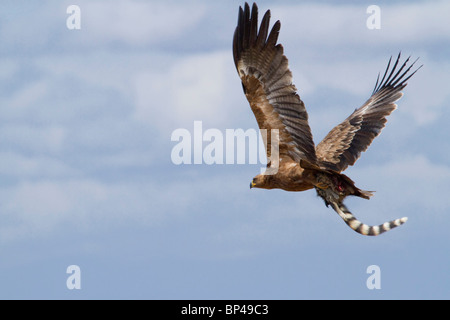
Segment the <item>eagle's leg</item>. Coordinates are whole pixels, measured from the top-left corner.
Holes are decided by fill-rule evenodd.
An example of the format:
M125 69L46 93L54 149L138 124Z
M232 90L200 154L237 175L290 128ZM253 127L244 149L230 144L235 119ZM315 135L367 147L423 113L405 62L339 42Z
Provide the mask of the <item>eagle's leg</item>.
M317 193L325 202L326 206L329 206L332 202L336 202L341 203L348 194L347 189L343 183L336 177L325 172L317 172L315 175L316 179L315 188Z
M328 199L328 205L331 201L329 200L337 200L338 198L338 203L342 203L345 198L350 195L368 199L373 195L373 191L368 191L362 190L355 186L354 182L350 178L343 174L329 170L316 170L314 174L315 177L315 181L314 185L317 190L321 190L319 195L324 199Z
M323 189L320 185L316 185L315 188L318 196L319 196L323 199L325 204L327 207L332 203L336 201L338 201L339 197L338 195L334 194L332 190L327 186L324 188Z

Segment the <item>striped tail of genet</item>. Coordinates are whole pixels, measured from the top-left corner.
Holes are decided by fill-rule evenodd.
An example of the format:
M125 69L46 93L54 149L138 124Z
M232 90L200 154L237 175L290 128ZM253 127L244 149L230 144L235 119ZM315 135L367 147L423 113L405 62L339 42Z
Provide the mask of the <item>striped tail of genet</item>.
M361 222L362 221L357 220L355 216L348 210L344 204L332 202L331 204L333 208L350 228L359 233L363 235L372 236L376 236L399 226L405 223L408 218L404 217L400 219L393 220L377 226L370 226Z

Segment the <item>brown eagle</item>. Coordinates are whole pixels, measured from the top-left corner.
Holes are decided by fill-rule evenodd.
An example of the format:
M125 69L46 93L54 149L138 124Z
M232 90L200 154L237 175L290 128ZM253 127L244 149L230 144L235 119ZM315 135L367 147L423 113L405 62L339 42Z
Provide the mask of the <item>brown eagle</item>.
M366 150L375 137L379 135L386 122L386 117L397 107L395 103L401 97L407 81L420 67L412 73L410 71L416 60L408 67L409 58L400 66L400 54L391 69L391 58L381 80L379 75L371 96L362 106L354 111L348 118L331 130L319 144L315 147L308 121L308 115L304 104L297 93L292 81L292 74L288 67L288 60L284 54L282 45L277 43L280 27L280 21L276 21L269 33L270 9L265 13L258 31L258 7L254 3L251 10L246 2L244 9L239 8L238 22L233 39L233 53L235 65L242 83L243 89L260 129L267 133L265 142L268 160L266 172L255 177L251 183L250 188L272 189L277 188L289 191L302 191L314 188L327 206L331 205L349 227L361 234L375 236L405 223L407 218L398 219L376 226L370 226L358 221L342 202L349 195L370 199L372 192L359 189L350 178L341 173L350 165L354 164L362 152ZM275 162L271 159L272 145L272 134L277 134L278 158Z

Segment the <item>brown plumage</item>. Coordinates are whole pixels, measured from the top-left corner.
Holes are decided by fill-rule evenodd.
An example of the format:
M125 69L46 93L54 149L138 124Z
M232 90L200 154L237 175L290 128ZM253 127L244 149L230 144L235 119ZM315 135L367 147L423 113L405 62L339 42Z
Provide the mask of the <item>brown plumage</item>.
M386 118L396 107L394 102L400 98L407 81L417 70L408 74L415 62L407 67L409 57L397 71L400 55L391 69L389 63L382 79L378 79L371 96L362 106L354 111L348 118L331 130L329 134L316 147L309 127L307 111L292 82L292 74L288 67L288 62L281 44L277 44L281 24L277 20L269 33L270 11L268 10L263 17L258 32L258 8L254 3L251 11L247 2L242 10L240 6L238 20L233 40L233 55L236 68L242 83L243 89L260 129L268 134L265 140L267 155L269 160L266 172L255 177L251 183L251 187L270 189L278 188L289 191L302 191L315 188L319 196L338 213L351 228L364 235L377 235L404 223L406 218L399 219L377 226L368 226L357 220L342 203L346 196L352 195L368 199L372 196L372 192L359 189L350 178L341 173L350 165L354 164L362 152L366 150L375 137L379 135L386 122ZM272 154L274 140L278 149L278 154Z

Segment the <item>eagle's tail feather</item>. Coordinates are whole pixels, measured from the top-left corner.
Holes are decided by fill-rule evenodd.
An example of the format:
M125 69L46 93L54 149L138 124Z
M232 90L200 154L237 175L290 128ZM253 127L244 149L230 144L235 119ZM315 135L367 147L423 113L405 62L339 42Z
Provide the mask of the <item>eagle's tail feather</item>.
M376 236L390 230L403 224L407 221L408 217L404 217L400 219L393 220L377 226L370 226L361 222L362 221L357 220L355 216L349 211L343 203L339 204L333 201L331 204L333 208L350 228L359 233L363 235L372 236Z

